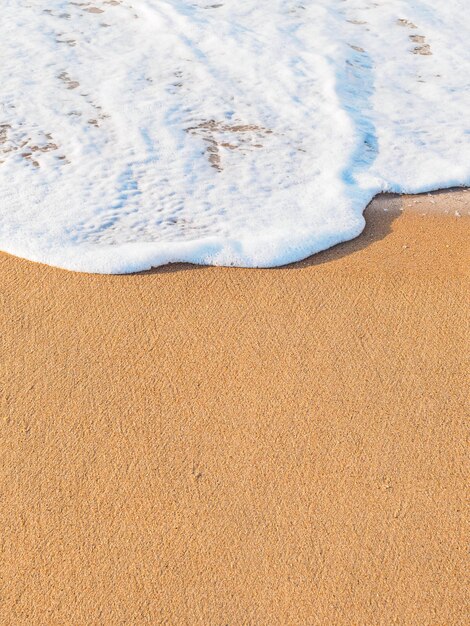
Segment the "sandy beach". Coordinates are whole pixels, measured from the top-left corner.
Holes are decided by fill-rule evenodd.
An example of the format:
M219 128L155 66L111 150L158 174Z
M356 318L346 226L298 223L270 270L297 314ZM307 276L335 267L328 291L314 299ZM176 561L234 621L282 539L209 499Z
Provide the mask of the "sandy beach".
M72 273L1 254L2 401L0 426L1 623L8 625L138 626L148 624L228 626L379 625L455 626L467 624L464 519L468 465L465 461L470 220L470 191L460 190L415 197L381 196L366 210L367 228L361 237L289 267L261 270L173 265L142 274L115 276Z

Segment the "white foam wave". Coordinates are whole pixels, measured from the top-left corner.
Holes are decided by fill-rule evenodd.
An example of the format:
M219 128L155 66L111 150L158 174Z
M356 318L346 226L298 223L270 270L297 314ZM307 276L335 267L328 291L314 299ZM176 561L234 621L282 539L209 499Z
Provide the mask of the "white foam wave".
M48 0L3 0L0 45L0 248L19 256L82 272L125 273L175 261L257 267L283 265L359 235L364 225L362 210L378 191L415 192L470 183L470 24L465 0L231 0Z

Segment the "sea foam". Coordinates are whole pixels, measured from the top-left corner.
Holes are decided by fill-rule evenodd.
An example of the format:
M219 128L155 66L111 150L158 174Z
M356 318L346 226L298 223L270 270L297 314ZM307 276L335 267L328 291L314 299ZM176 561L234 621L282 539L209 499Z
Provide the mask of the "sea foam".
M443 187L470 184L470 21L466 0L76 0L3 0L0 45L0 248L15 255L69 269L102 273L126 273L180 260L203 264L263 267L287 264L356 236L364 229L363 209L378 191L417 193Z

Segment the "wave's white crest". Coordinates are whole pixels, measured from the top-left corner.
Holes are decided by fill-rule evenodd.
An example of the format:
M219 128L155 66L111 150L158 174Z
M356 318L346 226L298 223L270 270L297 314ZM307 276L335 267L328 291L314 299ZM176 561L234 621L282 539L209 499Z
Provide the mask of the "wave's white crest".
M414 192L470 183L470 23L467 0L80 0L3 0L0 37L0 248L13 254L74 270L115 273L136 271L173 261L249 266L272 266L294 261L358 235L363 227L362 210L379 191Z

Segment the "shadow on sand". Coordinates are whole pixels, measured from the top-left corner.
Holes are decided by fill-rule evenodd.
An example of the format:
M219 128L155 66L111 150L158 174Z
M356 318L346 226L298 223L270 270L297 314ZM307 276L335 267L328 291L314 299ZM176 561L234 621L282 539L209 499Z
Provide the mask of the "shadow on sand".
M302 261L277 268L283 270L296 269L318 265L339 259L364 249L374 243L383 239L392 232L392 224L402 213L402 197L397 194L380 194L373 199L366 208L364 212L366 223L364 230L359 236L349 241L338 244L324 251L315 254Z
M366 222L365 230L356 238L350 241L339 244L327 250L318 253L298 262L279 267L269 268L265 271L298 269L322 264L349 255L365 248L377 241L384 239L391 231L391 226L394 221L402 213L402 200L399 194L381 194L372 200L365 210L364 215ZM176 263L154 268L139 274L141 275L149 275L172 273L182 271L198 270L205 267L187 263Z

